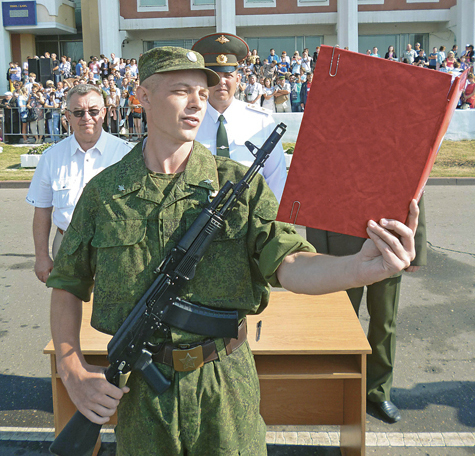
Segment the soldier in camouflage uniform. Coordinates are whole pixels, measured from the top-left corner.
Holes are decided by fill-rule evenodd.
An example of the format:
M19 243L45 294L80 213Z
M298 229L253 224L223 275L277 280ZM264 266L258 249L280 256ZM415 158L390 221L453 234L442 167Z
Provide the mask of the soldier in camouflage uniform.
M215 359L197 368L191 363L157 362L157 367L173 382L166 392L158 396L137 373L132 373L127 386L121 389L106 382L102 369L87 364L81 354L79 340L81 300L88 301L94 285L92 326L113 335L154 279L154 271L168 252L174 247L212 196L227 180L238 181L245 175L246 167L227 158L214 156L204 147L193 141L205 111L208 87L217 82L215 72L205 68L201 54L178 48L164 47L145 52L139 63L142 85L136 92L147 113L149 132L147 140L139 144L120 162L104 171L88 184L76 208L47 284L52 288L51 324L60 374L73 402L89 420L104 424L118 407L117 454L122 455L254 455L266 455L265 425L259 414L259 381L244 331L240 331L239 342L193 334L174 328L167 343L176 351L187 352L189 346L212 344ZM314 294L329 292L379 280L408 265L413 256L413 233L417 224L417 207L412 205L408 227L396 221L369 224L370 240L359 254L344 259L315 255L313 247L298 235L290 225L276 222L277 201L262 177L258 175L225 222L225 227L198 266L195 277L183 292L183 298L195 303L221 309L237 309L242 319L247 314L262 311L268 303L269 285L282 286L292 291ZM388 230L392 230L401 237L400 241Z

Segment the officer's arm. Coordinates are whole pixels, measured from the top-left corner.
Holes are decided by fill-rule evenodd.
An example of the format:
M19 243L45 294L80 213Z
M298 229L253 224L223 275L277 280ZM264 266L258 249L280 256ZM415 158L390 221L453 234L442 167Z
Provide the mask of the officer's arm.
M417 226L417 220L419 212L416 201L412 200L407 225L395 220L382 219L379 225L373 221L368 222L367 232L370 238L364 243L360 252L354 255L343 257L335 257L304 252L299 252L287 256L277 270L277 276L280 283L283 287L296 293L309 294L323 294L371 284L383 280L408 267L415 256L414 236Z
M35 251L35 265L34 269L36 275L40 281L45 283L53 267L53 262L49 254L49 237L51 229L51 216L53 207L43 208L35 207L33 221L33 236Z
M123 393L128 391L127 386L120 390L105 379L103 368L91 365L86 362L81 352L79 336L82 316L82 303L80 299L65 290L53 289L52 293L50 323L56 355L58 371L71 399L81 413L92 422L99 424L105 424L115 412Z

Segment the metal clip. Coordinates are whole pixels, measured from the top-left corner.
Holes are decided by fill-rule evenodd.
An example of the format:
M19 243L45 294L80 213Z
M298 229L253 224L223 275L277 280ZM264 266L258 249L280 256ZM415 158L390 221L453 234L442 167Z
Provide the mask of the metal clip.
M293 205L292 203L291 213L289 218L292 222L292 215L294 210L294 206L297 202L298 206L293 223L294 226L296 223L297 217L300 209L301 203L298 201L294 201Z
M337 73L339 64L340 56L340 54L338 54L338 58L336 63L335 72L336 73L332 74L332 70L333 62L334 57L335 47L333 49L331 61L330 65L329 72L330 77L335 77Z

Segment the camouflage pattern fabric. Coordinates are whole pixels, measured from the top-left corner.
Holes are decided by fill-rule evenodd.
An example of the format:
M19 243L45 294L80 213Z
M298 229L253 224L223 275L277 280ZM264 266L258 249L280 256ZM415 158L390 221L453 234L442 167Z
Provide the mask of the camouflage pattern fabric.
M118 424L116 428L117 446L117 456L158 456L162 455L215 456L259 456L266 455L266 426L259 412L259 383L252 354L247 343L227 357L222 343L220 355L221 360L205 364L202 368L191 372L179 372L173 373L171 368L161 365L161 369L168 378L173 378L171 386L164 394L157 396L142 379L140 374L132 374L129 380L130 392L124 396L119 407Z
M179 241L208 202L209 196L228 180L238 183L248 168L225 157L216 157L196 142L185 171L179 175L152 174L148 171L143 160L141 143L137 146L118 163L108 168L90 181L76 207L70 226L66 232L47 286L66 290L86 302L94 285L94 305L91 325L101 331L113 335L156 276L154 272L164 257ZM214 241L197 268L195 277L184 290L183 299L219 309L237 309L241 316L262 311L268 303L270 285L279 286L275 272L285 256L296 251L314 251L313 247L297 234L291 225L274 221L277 210L277 201L262 177L258 175L227 218L224 228ZM190 343L204 338L173 329L172 338L174 343Z
M138 145L118 163L104 170L87 185L76 207L70 226L66 232L47 286L66 290L87 302L94 285L93 327L113 335L157 275L153 273L164 257L178 242L216 191L228 180L239 182L248 168L225 157L216 157L196 141L185 170L177 175L155 174L146 169L142 153L142 144ZM186 449L189 455L265 454L265 426L259 414L259 385L252 356L246 343L228 357L222 353L223 339L215 339L222 352L220 358L193 372L175 373L165 365L158 366L173 381L170 389L158 398L138 374L132 374L129 384L131 391L121 401L117 431L119 455L180 454ZM269 302L269 284L279 286L275 272L285 256L297 251L314 251L313 247L300 237L291 225L275 221L277 201L262 177L258 175L232 211L224 227L197 268L196 275L184 291L183 298L192 302L223 309L237 309L241 316L262 311ZM190 343L207 339L206 334L196 335L172 327L172 343Z
M168 46L154 48L143 54L139 60L138 68L141 82L142 83L149 77L154 74L174 71L191 70L201 70L206 73L209 87L213 86L219 83L220 78L214 71L205 67L204 59L202 55L198 52L178 47Z

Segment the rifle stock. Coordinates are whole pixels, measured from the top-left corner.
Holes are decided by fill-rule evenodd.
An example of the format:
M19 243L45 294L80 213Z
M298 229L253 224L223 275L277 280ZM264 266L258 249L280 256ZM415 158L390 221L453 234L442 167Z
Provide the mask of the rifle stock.
M275 129L260 149L246 141L246 145L256 159L239 183L226 182L214 199L201 213L177 245L167 256L156 270L159 275L139 301L108 344L108 359L111 365L106 369L106 378L111 384L119 385L119 376L134 370L141 371L148 384L159 394L165 391L171 383L152 362L151 347L149 343L154 333L158 332L165 338L170 332L169 326L210 337L238 337L238 312L214 309L184 301L179 296L182 285L194 277L196 267L214 238L221 228L228 213L262 167L272 151L285 132L286 127L282 122ZM91 456L100 433L101 425L92 423L78 411L51 445L50 451L59 456ZM232 189L232 193L225 202L224 199ZM222 202L221 209L217 209Z

